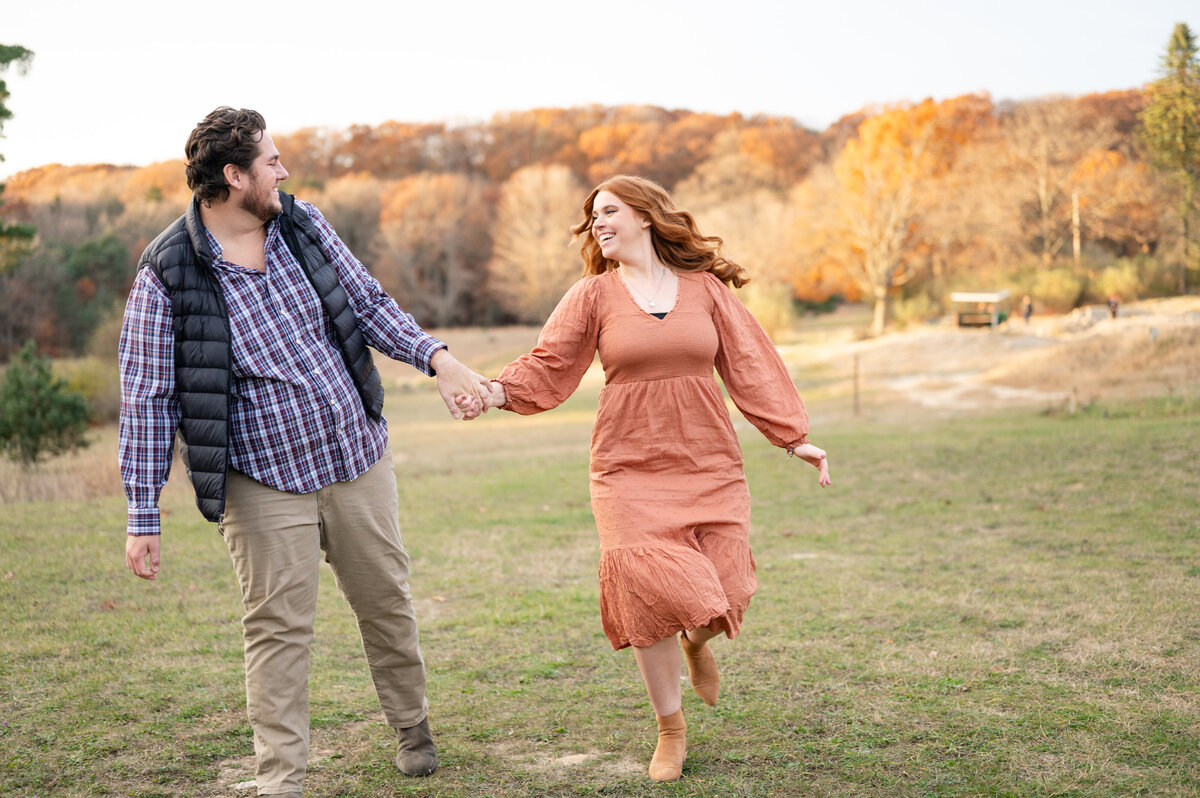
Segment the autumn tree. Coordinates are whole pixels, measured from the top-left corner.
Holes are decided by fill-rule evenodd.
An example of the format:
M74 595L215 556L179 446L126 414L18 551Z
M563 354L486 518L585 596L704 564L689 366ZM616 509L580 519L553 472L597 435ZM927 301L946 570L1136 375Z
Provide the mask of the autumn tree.
M679 205L694 214L702 232L723 238L722 253L747 269L752 279L750 284L738 290L737 294L771 336L788 326L793 319L792 308L793 291L790 278L795 268L795 210L777 182L780 173L770 164L749 154L739 146L741 140L737 132L731 130L719 136L711 146L717 153L696 167L689 177L677 186L674 195Z
M720 116L666 110L649 106L628 106L617 109L610 119L581 133L579 139L579 149L588 157L588 180L594 184L614 174L623 173L641 175L656 180L670 190L712 154L712 145L724 131L738 128L744 121L739 114Z
M789 249L795 259L787 275L795 298L809 303L822 303L837 295L848 301L857 301L862 298L862 285L851 274L846 265L855 260L855 254L841 231L843 224L837 207L828 198L837 196L839 186L830 163L820 163L810 169L805 179L789 190L788 203L795 217Z
M921 215L925 183L945 173L951 166L959 148L972 131L976 119L991 112L990 100L976 96L965 96L938 104L929 99L915 106L890 109L869 118L860 125L857 137L848 141L833 166L838 185L841 232L852 253L850 270L875 305L871 332L881 334L886 323L891 291L909 279L912 273L906 270L906 258L920 240Z
M747 139L743 131L730 130L718 135L710 147L709 157L695 166L686 178L677 184L673 194L681 206L693 212L717 205L726 200L763 189L772 190L784 190L792 183L783 178L777 165L771 162L767 154L745 147Z
M1200 188L1200 63L1196 38L1186 23L1178 23L1174 29L1162 63L1162 76L1148 87L1146 105L1141 117L1141 138L1151 156L1152 163L1169 177L1177 193L1181 229L1179 267L1179 290L1181 294L1187 291L1187 270L1191 263L1190 247L1193 234L1190 223Z
M776 117L753 118L737 131L738 141L738 151L771 168L778 186L787 187L794 185L804 177L809 168L821 158L820 141L818 135L802 126L794 120Z
M488 291L504 311L527 323L543 323L568 288L581 276L582 262L577 248L572 246L571 226L580 220L585 190L567 166L528 166L514 172L501 189L495 217L493 255L488 267Z
M382 204L395 182L380 179L368 173L359 172L332 179L325 183L322 190L315 192L304 192L302 198L314 202L336 230L338 235L351 251L364 258L369 257L371 244L379 233Z
M1069 244L1078 258L1079 223L1077 210L1081 197L1086 201L1095 200L1080 180L1080 165L1112 149L1118 140L1111 117L1089 118L1081 114L1077 101L1065 98L1047 98L1019 104L1002 119L1002 133L1008 146L1008 159L1014 171L1023 184L1021 214L1028 248L1039 256L1043 267L1048 267Z
M660 128L657 122L620 119L597 125L581 133L577 144L589 162L587 178L589 183L595 184L612 175L622 173L645 174L646 163L650 156L649 142Z
M1162 209L1168 205L1168 199L1137 140L1146 98L1142 90L1125 90L1084 95L1075 101L1075 113L1081 124L1091 128L1104 128L1112 132L1107 148L1094 148L1082 154L1072 172L1079 193L1080 228L1085 238L1084 243L1119 257L1150 254L1156 247L1163 233Z
M26 341L33 340L44 343L55 343L59 336L56 321L55 303L65 281L64 270L65 255L60 248L41 246L33 249L6 272L0 272L0 295L3 299L3 310L0 314L0 363L17 352Z
M477 323L477 299L484 281L491 248L489 221L491 215L488 188L482 180L455 173L437 174L422 173L399 181L385 199L381 210L380 229L373 247L373 271L388 292L423 325L441 326Z
M466 134L480 145L478 159L484 175L494 183L502 183L518 169L527 166L552 163L567 166L581 176L587 167L587 158L578 146L581 132L602 123L604 111L599 105L571 109L539 108L525 111L497 113L477 134Z
M977 128L957 151L952 168L938 177L926 194L919 232L909 259L919 273L904 288L905 299L910 303L922 303L930 316L945 311L949 292L959 287L974 288L995 283L1016 259L1013 253L1025 251L1024 233L1019 210L1024 194L1023 184L1007 164L1007 147L999 130L999 122L995 115L979 118Z
M336 176L359 172L367 172L378 178L399 179L422 172L467 171L471 158L464 146L463 139L439 123L412 123L389 121L377 126L357 125L350 128L339 144L337 152L332 157L332 175Z
M797 266L795 248L796 208L789 201L785 193L760 187L753 191L730 196L695 213L701 229L723 239L722 253L746 268L752 278L750 283L737 291L739 297L772 338L793 322L793 286L791 280Z
M1096 245L1117 256L1131 256L1149 253L1161 237L1161 210L1166 204L1166 198L1147 164L1129 157L1119 150L1091 151L1077 164L1071 176L1080 188L1078 206L1079 226Z
M314 127L307 127L291 132L273 132L272 137L281 155L281 160L290 173L289 184L295 184L291 193L296 193L296 187L322 186L326 181L347 171L351 157L346 149L348 132Z
M64 264L64 278L56 298L57 333L61 336L61 343L68 351L79 352L84 350L94 329L127 293L133 281L135 267L125 246L114 234L109 233L85 242L70 250Z

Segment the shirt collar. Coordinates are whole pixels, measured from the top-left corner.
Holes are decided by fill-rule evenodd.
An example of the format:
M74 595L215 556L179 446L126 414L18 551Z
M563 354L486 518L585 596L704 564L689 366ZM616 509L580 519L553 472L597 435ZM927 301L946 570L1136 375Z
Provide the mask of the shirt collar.
M231 271L260 274L257 270L246 268L223 259L223 248L220 243L207 228L204 228L213 255L212 262L213 267ZM275 248L281 241L278 216L267 224L265 246L267 260L271 260L271 255Z

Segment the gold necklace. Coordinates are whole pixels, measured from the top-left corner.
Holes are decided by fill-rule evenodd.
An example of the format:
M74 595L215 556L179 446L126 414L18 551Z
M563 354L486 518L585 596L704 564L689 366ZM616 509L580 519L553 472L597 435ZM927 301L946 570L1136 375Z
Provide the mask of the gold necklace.
M656 307L655 300L665 278L665 275L668 269L664 268L660 273L658 282L655 288L653 296L649 297L635 287L631 281L622 276L623 281L636 293L646 300L650 308Z

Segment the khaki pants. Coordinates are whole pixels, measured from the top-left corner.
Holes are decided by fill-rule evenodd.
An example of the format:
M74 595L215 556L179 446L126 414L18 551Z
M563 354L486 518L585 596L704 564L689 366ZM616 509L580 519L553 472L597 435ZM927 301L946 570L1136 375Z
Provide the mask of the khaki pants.
M267 487L233 470L228 473L226 510L221 526L241 588L245 613L243 621L248 717L254 732L259 796L301 790L309 747L308 673L322 551L357 619L372 678L388 724L394 728L409 728L426 718L425 673L408 583L409 559L402 545L398 519L398 500L392 455L388 449L378 463L352 482L336 483L309 494L292 494Z

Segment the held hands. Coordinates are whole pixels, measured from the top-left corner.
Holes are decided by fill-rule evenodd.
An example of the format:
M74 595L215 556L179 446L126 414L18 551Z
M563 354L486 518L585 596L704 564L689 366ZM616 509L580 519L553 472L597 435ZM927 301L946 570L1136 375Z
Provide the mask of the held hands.
M491 389L487 379L471 370L451 355L447 349L440 349L432 356L430 363L436 373L438 390L450 413L456 419L471 420L486 410L486 399Z
M501 383L490 380L488 392L484 399L481 412L486 413L488 409L495 407L502 407L507 401L505 389ZM467 410L472 406L473 398L465 395L457 395L455 399L457 406L464 412L463 420L470 420L478 416L480 412L476 412L472 415L467 415Z
M818 480L821 487L826 487L831 484L827 455L825 451L809 443L805 443L794 448L793 453L819 470Z

